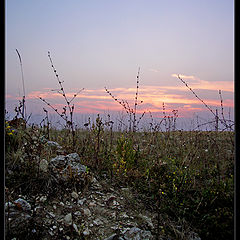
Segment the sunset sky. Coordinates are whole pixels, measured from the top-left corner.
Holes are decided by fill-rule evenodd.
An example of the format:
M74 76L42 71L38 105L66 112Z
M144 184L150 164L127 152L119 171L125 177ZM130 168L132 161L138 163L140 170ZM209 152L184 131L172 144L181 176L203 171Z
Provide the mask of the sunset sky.
M64 104L64 99L53 89L59 89L59 85L52 68L48 56L50 50L52 60L69 99L82 88L84 88L73 101L76 114L101 114L121 111L122 107L105 91L104 86L119 100L126 100L133 105L136 91L136 77L140 66L139 85L139 102L143 101L139 106L139 113L150 111L156 117L162 116L163 102L167 111L171 113L173 109L178 110L179 117L192 117L196 114L205 114L211 115L205 107L177 77L178 73L194 92L215 111L216 107L220 108L219 90L221 90L225 110L233 114L234 96L234 2L230 0L168 0L67 0L43 0L39 1L23 0L6 0L5 4L6 20L6 46L5 50L6 62L5 79L6 109L12 113L23 95L20 63L16 52L16 48L21 55L23 67L26 94L27 114L44 115L43 107L48 108L38 97L42 97L60 110Z

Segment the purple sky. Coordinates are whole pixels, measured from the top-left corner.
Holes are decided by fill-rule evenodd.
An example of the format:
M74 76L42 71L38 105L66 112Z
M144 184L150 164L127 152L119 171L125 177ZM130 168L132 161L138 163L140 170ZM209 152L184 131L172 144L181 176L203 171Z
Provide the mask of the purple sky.
M178 110L180 116L191 116L195 113L208 111L177 77L178 73L212 109L220 108L220 103L218 90L222 90L222 95L227 112L233 105L234 66L233 62L234 42L234 3L230 0L203 0L199 1L187 0L118 0L91 0L87 1L79 0L53 0L29 1L7 0L6 5L6 80L6 108L10 113L18 103L17 99L23 95L20 65L15 49L19 51L22 57L26 95L28 113L43 114L43 107L48 108L38 99L38 95L61 108L65 100L50 90L59 88L48 58L48 51L50 51L53 62L66 91L70 99L80 88L86 88L74 100L76 113L101 113L105 111L121 111L121 106L112 100L103 87L107 87L117 98L128 100L131 105L134 100L138 67L141 67L140 73L139 100L143 100L143 104L139 107L139 111L150 111L158 115L162 112L163 101L170 113L174 108Z

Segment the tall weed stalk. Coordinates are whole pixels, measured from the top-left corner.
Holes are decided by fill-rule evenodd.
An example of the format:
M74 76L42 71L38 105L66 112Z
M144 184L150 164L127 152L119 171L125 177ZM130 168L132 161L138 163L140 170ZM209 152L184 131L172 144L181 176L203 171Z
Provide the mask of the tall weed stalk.
M51 104L41 97L38 98L41 100L54 110L65 122L65 127L70 130L72 137L72 145L74 148L75 144L75 129L73 119L74 108L74 104L70 104L83 89L84 91L84 87L75 94L73 96L70 100L67 98L63 85L63 81L60 81L59 74L57 73L56 68L55 69L49 50L48 52L48 56L54 73L60 87L60 89L54 90L51 91L56 91L61 95L62 95L66 103L66 104L63 108L63 110L61 114L58 109L54 108Z
M234 124L228 124L224 117L223 110L223 102L221 94L221 90L219 90L219 92L221 103L222 113L223 119L219 118L218 113L219 112L214 113L214 111L202 100L188 84L188 83L181 78L179 74L178 76L178 79L189 89L198 100L202 102L205 107L211 112L215 119L216 125L215 124L215 129L218 130L218 122L220 121L226 129L233 130L233 128L232 128ZM233 122L230 120L229 118L229 122Z
M139 67L136 79L136 91L134 99L134 105L135 106L131 107L127 100L120 100L117 98L105 87L106 92L119 104L123 107L127 114L129 118L129 132L135 132L137 131L137 127L141 120L145 114L145 110L139 118L137 121L137 106L138 106L144 102L142 101L138 102L139 88L139 83L140 69Z

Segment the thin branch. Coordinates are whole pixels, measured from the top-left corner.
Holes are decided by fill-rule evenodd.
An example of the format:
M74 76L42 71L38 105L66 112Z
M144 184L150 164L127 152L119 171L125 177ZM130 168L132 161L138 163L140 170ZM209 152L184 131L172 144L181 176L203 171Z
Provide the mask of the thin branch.
M80 92L84 90L84 88L83 88L81 89L75 94L74 94L73 98L68 102L71 103Z
M23 95L25 98L25 95L26 97L25 92L24 77L23 72L22 62L20 54L18 50L16 48L16 51L18 55L20 63L21 69L22 79L23 91Z
M16 48L16 51L18 55L20 63L21 73L22 79L23 93L23 97L22 104L23 102L22 114L23 120L24 118L24 111L26 107L25 104L25 95L26 97L25 92L24 77L23 73L22 60L19 52Z
M197 99L201 101L208 110L213 114L216 119L217 117L219 121L220 119L220 121L225 127L229 127L225 124L227 123L225 122L217 116L209 106L200 98L198 96L193 90L191 87L189 87L187 83L178 75L178 79L182 81L183 84L184 82L184 84L194 95Z

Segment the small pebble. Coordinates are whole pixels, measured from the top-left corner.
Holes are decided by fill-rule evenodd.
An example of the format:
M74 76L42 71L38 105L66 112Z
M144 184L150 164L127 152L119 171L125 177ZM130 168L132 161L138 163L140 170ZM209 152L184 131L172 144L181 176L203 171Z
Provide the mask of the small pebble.
M89 205L89 207L96 207L96 203L92 202L90 202Z
M41 201L39 202L44 202L48 199L47 198L46 196L42 196L39 200Z
M78 198L78 194L76 192L72 192L71 195L74 199L77 199Z
M83 232L84 237L85 236L88 236L90 233L88 228L86 228Z
M103 222L99 219L97 219L93 221L94 224L98 226L103 224Z
M73 227L78 234L79 232L79 231L76 224L74 222Z
M68 225L70 225L72 222L72 214L70 213L68 214L64 217L64 222Z
M49 215L54 218L55 218L55 214L51 212L49 212Z
M78 203L79 205L83 205L86 200L86 198L84 198L79 200L78 199Z
M87 217L91 216L91 213L89 209L84 209L83 212L84 210L84 215L89 216Z

